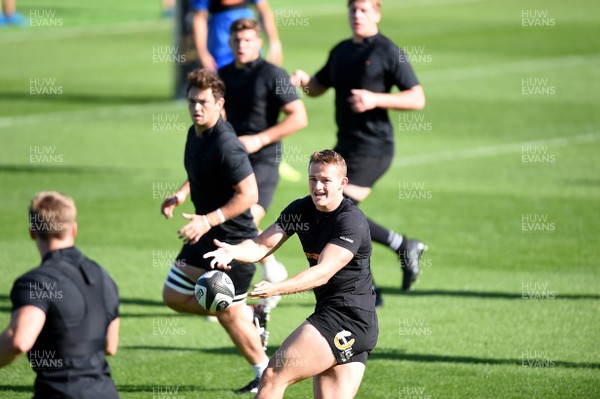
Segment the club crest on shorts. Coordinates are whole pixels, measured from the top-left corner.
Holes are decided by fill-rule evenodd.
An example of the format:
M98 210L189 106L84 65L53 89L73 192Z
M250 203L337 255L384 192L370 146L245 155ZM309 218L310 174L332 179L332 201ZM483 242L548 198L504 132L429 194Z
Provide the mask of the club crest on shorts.
M344 362L350 359L354 354L352 346L355 342L354 338L349 339L353 334L346 330L342 330L336 334L334 339L334 343L336 347L340 352L340 356L342 361Z

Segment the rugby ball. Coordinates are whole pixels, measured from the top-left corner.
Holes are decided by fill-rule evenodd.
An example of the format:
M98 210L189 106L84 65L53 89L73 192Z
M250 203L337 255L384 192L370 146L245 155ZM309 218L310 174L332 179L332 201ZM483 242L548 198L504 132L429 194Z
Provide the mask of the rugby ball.
M221 271L213 270L205 273L198 279L195 285L195 295L200 306L207 310L214 312L220 311L228 307L233 301L235 294L235 288L231 279L228 275Z

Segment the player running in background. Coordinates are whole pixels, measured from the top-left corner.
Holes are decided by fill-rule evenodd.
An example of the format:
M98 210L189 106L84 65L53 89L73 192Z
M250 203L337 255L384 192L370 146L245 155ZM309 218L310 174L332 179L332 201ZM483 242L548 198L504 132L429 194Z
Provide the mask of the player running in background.
M189 74L187 91L189 112L193 123L188 132L184 156L184 164L188 179L174 195L166 199L161 206L161 214L171 219L175 207L183 203L189 193L195 208L195 214L182 214L189 222L177 232L185 243L168 274L163 290L163 299L166 305L176 311L201 315L212 315L198 304L194 290L197 279L211 268L209 262L202 258L203 254L216 248L212 240L216 239L237 242L256 237L257 231L249 209L258 200L258 191L254 174L247 154L231 125L220 117L223 106L225 86L216 73L205 69L197 69ZM255 265L237 268L228 273L235 287L235 296L232 304L227 308L216 313L216 317L238 349L253 368L255 377L249 385L235 391L237 393L246 393L254 388L267 365L268 359L246 302L247 291L255 271Z
M330 88L335 90L336 123L338 128L336 150L344 157L348 165L348 182L343 193L356 204L366 199L375 184L391 166L394 153L394 134L387 110L419 110L425 106L425 98L423 90L403 52L386 37L379 32L378 25L381 19L381 0L349 0L347 4L352 38L341 42L332 49L325 65L312 77L302 70L298 70L292 74L292 84L302 87L310 97L320 96ZM367 219L373 241L383 244L398 254L403 272L402 288L407 291L411 289L419 273L419 258L427 246L419 240L408 238L378 224L371 219ZM391 87L395 85L401 92L390 94Z
M42 264L15 280L11 294L13 309L11 321L0 337L0 368L9 364L26 351L32 368L37 375L34 386L34 398L95 398L118 399L118 395L105 355L115 356L118 347L120 318L118 314L119 300L117 286L107 272L96 263L83 255L74 245L77 234L76 209L74 202L71 198L57 192L40 192L32 199L29 210L29 230L42 258Z
M191 0L191 8L194 12L193 24L194 36L198 57L203 67L214 71L234 61L234 55L229 45L229 30L232 23L241 18L254 18L251 5L255 6L265 29L269 43L269 49L268 60L277 66L282 64L282 48L273 14L267 0Z
M259 56L262 43L258 21L244 17L234 22L230 29L231 37L229 42L236 60L219 70L219 74L226 86L225 107L227 121L232 124L242 143L250 155L250 160L256 177L259 194L258 203L252 206L251 211L257 227L263 218L273 198L274 192L279 180L278 160L282 153L282 139L305 127L307 123L306 111L303 103L299 98L295 88L290 83L289 75L282 69L266 61ZM287 271L272 255L260 260L264 270L264 279L273 282L283 281L287 276ZM267 313L275 307L280 297L273 297L263 302ZM282 111L285 116L278 123L278 117Z
M244 241L236 245L215 241L218 249L203 256L212 259L211 266L232 270L245 268L237 262L255 262L277 250L290 236L297 233L310 267L293 277L278 283L260 281L249 296L260 298L294 293L313 289L316 297L315 312L291 334L271 358L262 379L256 398L263 399L282 398L287 387L302 380L313 377L314 397L343 399L355 397L360 385L369 353L375 347L378 336L378 326L370 266L371 242L367 220L362 212L342 194L347 183L345 160L331 149L313 153L309 166L309 196L294 201L282 212L276 222L254 239Z

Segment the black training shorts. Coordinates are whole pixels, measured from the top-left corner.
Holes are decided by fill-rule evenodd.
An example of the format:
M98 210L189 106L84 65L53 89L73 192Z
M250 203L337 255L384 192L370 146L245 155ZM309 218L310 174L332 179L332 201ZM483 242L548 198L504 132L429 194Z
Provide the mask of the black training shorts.
M361 155L345 154L341 153L347 164L347 175L350 184L362 187L373 187L375 183L389 168L393 159L392 155L377 156L369 155Z
M255 156L253 153L250 157L250 162L254 171L257 183L259 196L257 204L267 211L272 201L275 189L279 181L279 165L275 157Z
M343 364L353 362L360 362L365 364L371 350L373 350L378 340L378 319L375 311L368 311L357 308L323 306L317 310L307 318L307 321L316 328L327 341L338 363Z

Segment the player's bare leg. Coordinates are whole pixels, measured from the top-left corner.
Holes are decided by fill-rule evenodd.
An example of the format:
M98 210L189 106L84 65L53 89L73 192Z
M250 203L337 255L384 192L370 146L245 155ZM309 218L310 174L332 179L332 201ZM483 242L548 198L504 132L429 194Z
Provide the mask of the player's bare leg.
M240 352L252 366L266 361L267 357L265 351L263 350L260 337L254 325L244 313L245 302L243 304L231 306L216 314L217 318L230 337ZM188 289L188 293L180 292L165 284L163 291L163 300L166 305L177 312L197 314L200 315L215 315L215 313L207 311L199 305L195 297L192 284ZM196 281L200 276L206 272L204 269L182 265L175 263L174 266L188 277L192 281Z
M165 283L162 294L164 303L170 308L178 312L185 313L189 313L201 315L213 315L213 313L201 307L195 298L194 287L190 282L188 289L179 288L179 292ZM194 283L206 270L189 266L176 262L172 265L175 267L189 278Z
M361 383L365 369L365 364L358 362L343 364L339 364L329 369L314 377L313 383L314 399L350 399L355 397Z
M263 348L260 337L253 323L249 321L243 313L244 304L231 306L216 314L219 321L230 337L238 349L250 364L253 365L265 362L268 358Z
M357 202L362 202L368 197L372 190L370 187L365 187L359 186L349 183L348 183L344 189L344 194L348 197Z
M287 387L295 383L319 374L332 367L336 364L336 360L325 338L319 333L317 329L308 322L304 322L284 341L282 345L270 359L268 368L264 372L256 399L275 399L282 398Z
M372 240L388 247L398 254L403 275L401 286L404 291L411 291L420 272L419 267L419 263L422 253L429 248L424 243L417 239L410 239L384 227L375 222L371 219L367 218L371 234ZM371 188L348 184L344 190L344 194L356 203L361 202L367 198L372 190ZM382 306L383 302L381 291L376 288L377 299L376 300L376 306Z

